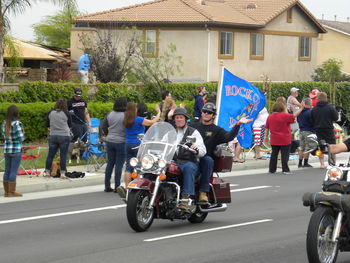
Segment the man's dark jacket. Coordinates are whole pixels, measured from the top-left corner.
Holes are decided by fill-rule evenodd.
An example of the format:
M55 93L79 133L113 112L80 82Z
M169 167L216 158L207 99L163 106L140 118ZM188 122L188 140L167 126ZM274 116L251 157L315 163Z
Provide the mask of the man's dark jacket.
M226 131L222 128L214 124L208 125L204 125L200 122L191 122L189 125L193 127L198 130L202 137L207 151L207 155L211 156L213 159L215 158L214 153L216 146L223 143L226 143L233 140L237 135L240 128L240 125L236 125L228 132Z
M321 129L333 129L333 122L337 121L338 117L338 113L333 106L328 103L328 102L321 101L316 104L316 105L311 111L311 121L312 119L314 129L318 130Z

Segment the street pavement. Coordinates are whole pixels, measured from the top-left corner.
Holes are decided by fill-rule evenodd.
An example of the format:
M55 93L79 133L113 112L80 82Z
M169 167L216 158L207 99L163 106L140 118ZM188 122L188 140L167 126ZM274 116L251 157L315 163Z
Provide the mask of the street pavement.
M87 172L87 168L84 164L80 166L68 166L68 171L71 172L76 171L85 173L85 178L70 179L50 178L44 177L41 175L37 176L19 175L17 177L17 191L24 194L29 193L52 190L63 189L67 189L88 186L101 185L101 192L104 188L104 175L105 165L97 171ZM268 170L269 159L263 160L257 160L253 158L253 152L245 155L245 163L233 163L231 172L223 173L219 175L223 177L245 175L249 170L250 173L263 172L267 172ZM293 155L289 163L290 168L292 171L301 170L297 167L298 159L297 155ZM310 156L310 162L317 170L319 166L318 157ZM347 160L349 153L342 153L337 155L339 160ZM0 195L3 195L2 183L0 189ZM43 168L38 170L43 172ZM2 181L2 172L0 176ZM276 170L281 172L281 169Z
M267 174L266 167L242 170L226 174L225 178L231 185L232 202L227 211L220 213L211 213L202 224L193 224L180 220L175 221L155 219L148 232L136 233L129 227L126 217L125 205L116 194L101 192L101 185L28 193L22 198L0 198L0 263L72 263L81 262L88 263L105 262L131 263L135 262L152 263L176 263L180 262L201 263L217 262L222 263L296 263L307 263L305 243L306 231L311 214L308 208L302 206L302 193L320 190L325 170L314 168L297 169L292 165L293 175L285 175L281 173ZM338 262L350 262L350 253L340 253Z

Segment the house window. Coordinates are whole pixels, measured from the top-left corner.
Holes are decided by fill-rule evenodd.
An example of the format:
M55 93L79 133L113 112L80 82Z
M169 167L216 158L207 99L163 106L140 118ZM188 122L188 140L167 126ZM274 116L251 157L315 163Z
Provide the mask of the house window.
M292 23L292 9L291 7L288 11L287 9L287 23Z
M259 33L252 33L251 36L251 42L250 59L264 60L264 35Z
M311 60L311 39L310 37L306 37L302 36L299 41L299 60Z
M220 32L220 44L219 42L220 47L219 54L219 58L233 58L233 32Z
M158 34L157 30L145 30L144 33L144 55L150 57L157 57L158 53Z

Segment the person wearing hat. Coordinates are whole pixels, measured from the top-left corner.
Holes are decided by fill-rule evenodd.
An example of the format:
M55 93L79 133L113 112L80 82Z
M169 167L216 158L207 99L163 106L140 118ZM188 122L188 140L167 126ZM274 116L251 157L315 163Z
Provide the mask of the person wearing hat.
M293 86L290 90L290 95L287 99L287 109L290 113L294 113L295 112L300 108L301 108L301 104L297 99L299 89L294 87Z
M199 158L203 157L207 153L206 148L201 135L195 128L188 126L187 121L189 118L186 108L179 107L174 110L173 117L177 134L176 144L184 145L188 136L194 136L197 140L189 146L192 151L184 147L179 147L174 159L177 163L182 173L183 179L183 185L181 191L181 199L185 199L179 203L179 208L185 211L189 209L188 200L190 196L195 195L195 179L198 175L199 165Z
M254 119L248 119L244 117L238 121L232 129L228 132L222 128L214 124L214 122L216 115L216 108L215 104L209 102L204 105L201 112L201 117L199 122L191 122L190 125L199 131L199 132L203 138L206 149L206 154L200 159L199 168L201 175L199 193L199 203L208 203L208 196L210 179L212 176L214 168L214 162L215 156L214 152L217 145L231 141L236 137L240 128L240 123L249 123Z
M317 98L317 94L318 95L320 91L317 89L313 89L311 93L310 92L309 96L312 100L312 104L311 102L312 107L316 106L317 102L318 102Z
M83 99L82 98L82 89L78 88L76 88L74 92L74 96L67 102L68 107L68 111L71 113L72 117L72 130L73 136L72 141L74 142L78 140L79 139L85 142L86 142L87 138L86 134L87 130L87 128L91 128L91 123L89 113L87 107L87 102Z

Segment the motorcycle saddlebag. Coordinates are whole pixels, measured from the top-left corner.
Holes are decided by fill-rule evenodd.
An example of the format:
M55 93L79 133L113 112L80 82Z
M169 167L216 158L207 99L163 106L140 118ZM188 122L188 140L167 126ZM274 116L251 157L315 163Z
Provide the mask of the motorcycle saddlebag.
M212 178L212 182L213 190L214 190L217 201L217 203L231 203L231 197L230 188L230 184L226 182L222 179L218 177L214 177ZM212 192L210 192L210 199L212 203L214 201L214 197Z
M219 146L218 144L214 152L215 157L214 162L214 172L230 172L232 168L233 159L233 155L232 154L228 149L228 148L227 144L220 144Z
M232 153L226 151L222 151L222 152L221 156L215 157L214 164L214 172L230 172L232 169L233 158Z

